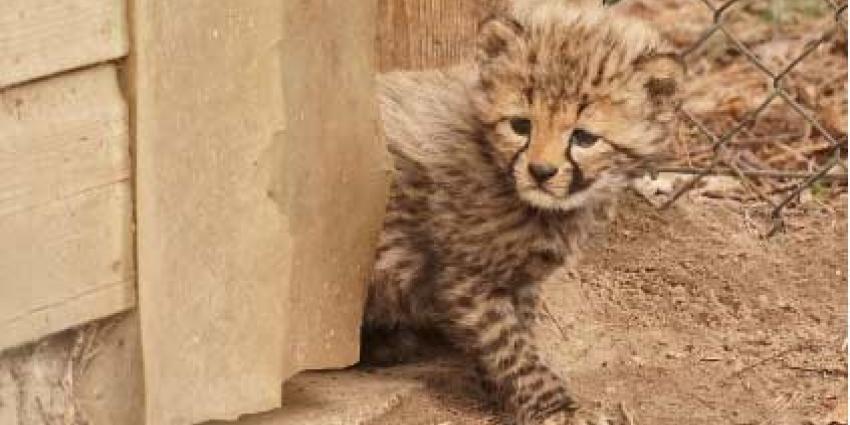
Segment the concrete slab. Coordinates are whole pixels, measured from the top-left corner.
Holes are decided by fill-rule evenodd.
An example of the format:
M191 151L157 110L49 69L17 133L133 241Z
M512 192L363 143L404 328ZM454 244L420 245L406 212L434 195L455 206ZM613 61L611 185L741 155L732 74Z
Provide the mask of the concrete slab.
M397 374L375 373L349 369L340 371L302 373L284 385L283 408L266 413L246 416L235 423L239 425L359 425L375 420L424 388L424 383L411 374ZM224 422L213 422L209 424L224 424Z

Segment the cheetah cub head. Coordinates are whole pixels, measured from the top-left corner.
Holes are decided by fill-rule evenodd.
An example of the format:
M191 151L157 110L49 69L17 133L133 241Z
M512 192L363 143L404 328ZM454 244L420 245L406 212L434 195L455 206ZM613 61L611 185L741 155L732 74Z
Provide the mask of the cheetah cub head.
M678 90L684 69L664 45L656 33L634 21L609 15L600 10L582 10L551 4L492 18L482 23L478 35L476 56L479 79L476 107L499 162L513 179L520 198L536 208L567 211L615 194L648 161L662 154L675 120Z

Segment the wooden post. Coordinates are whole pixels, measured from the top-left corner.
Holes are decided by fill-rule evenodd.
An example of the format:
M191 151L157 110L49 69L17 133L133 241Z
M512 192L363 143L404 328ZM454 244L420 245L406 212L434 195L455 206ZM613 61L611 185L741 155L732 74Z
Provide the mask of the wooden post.
M375 7L373 1L315 1L243 0L147 0L134 2L135 54L132 68L136 121L138 246L140 307L149 425L191 424L213 419L233 419L242 414L273 409L281 402L281 382L301 369L347 366L357 360L364 288L384 210L387 170L385 149L377 136L377 109L374 97Z

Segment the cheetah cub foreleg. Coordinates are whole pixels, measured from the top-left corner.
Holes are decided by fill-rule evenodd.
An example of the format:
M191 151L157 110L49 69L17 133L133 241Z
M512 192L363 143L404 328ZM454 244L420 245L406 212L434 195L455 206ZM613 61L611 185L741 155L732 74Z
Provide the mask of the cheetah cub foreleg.
M394 163L392 190L368 294L364 328L396 332L401 329L433 329L476 362L489 387L520 425L546 425L587 424L577 418L576 406L562 379L542 360L532 336L532 323L537 313L538 286L557 269L575 258L594 212L616 196L651 160L663 154L674 120L682 67L655 32L638 23L596 10L587 11L568 6L569 1L543 1L491 19L479 26L475 62L450 69L384 74L379 80L382 121ZM418 352L418 348L405 342L406 351Z
M542 361L533 337L531 323L533 316L530 312L536 301L526 290L523 297L517 298L491 293L470 300L462 296L443 300L443 305L447 306L444 327L454 345L461 347L475 360L483 379L508 410L513 412L519 425L556 424L560 425L568 422L557 422L555 418L567 418L577 407L562 379ZM475 278L459 284L457 288L486 286ZM551 416L553 421L543 422ZM462 299L466 302L457 302Z

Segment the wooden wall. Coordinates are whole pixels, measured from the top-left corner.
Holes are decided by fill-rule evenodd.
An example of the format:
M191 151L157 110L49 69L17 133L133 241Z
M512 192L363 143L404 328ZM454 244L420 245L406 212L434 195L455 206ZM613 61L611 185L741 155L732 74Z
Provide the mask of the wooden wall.
M114 60L127 54L129 43L129 35L126 23L127 9L125 0L3 0L0 4L0 71L0 88L52 75L67 70L84 67L96 63Z
M378 53L379 67L381 71L421 69L451 65L473 58L474 36L479 22L491 14L506 7L507 0L380 0L378 12Z
M141 425L142 381L136 326L130 326L129 338L89 338L96 326L80 326L136 306L134 253L131 139L129 108L119 83L120 69L130 47L126 0L1 0L0 5L0 424L39 424L74 423L83 410L94 424ZM117 329L137 323L124 314ZM79 359L87 356L85 374ZM74 327L78 331L59 333Z
M79 406L105 423L191 424L272 409L281 404L281 382L303 369L344 367L357 361L364 288L384 210L389 165L379 138L374 90L377 1L363 0L353 9L344 1L221 0L137 0L128 8L124 0L0 0L0 351L70 328L79 329L0 356L0 422L53 423L57 406L73 411ZM36 381L25 377L14 392L2 384L18 379L12 363L46 375L44 366L67 363L48 389L65 403L48 406L43 419L34 419L17 407L49 400L26 392ZM74 340L73 349L38 358L28 350L89 334L99 326L78 326L137 306L137 275L139 309L110 322L107 338ZM82 351L98 346L84 372L74 368L79 340ZM128 16L133 16L133 57L124 62L129 49Z
M131 307L135 304L132 223L130 140L127 105L119 88L116 61L128 53L128 36L125 0L0 0L0 351Z

